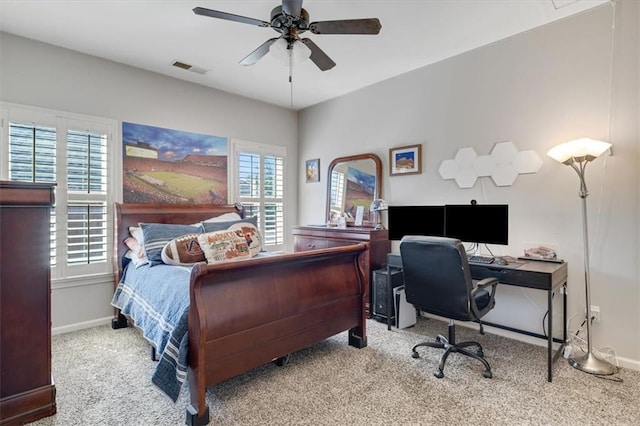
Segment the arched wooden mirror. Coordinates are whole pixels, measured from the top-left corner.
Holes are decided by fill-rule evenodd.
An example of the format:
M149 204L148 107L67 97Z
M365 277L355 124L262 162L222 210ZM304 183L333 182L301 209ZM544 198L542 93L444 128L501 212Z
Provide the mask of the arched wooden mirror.
M326 213L327 221L334 215L345 213L355 218L358 206L363 206L363 225L375 226L373 214L368 211L373 200L381 197L382 164L380 158L375 154L367 153L352 156L337 158L332 161L328 168Z

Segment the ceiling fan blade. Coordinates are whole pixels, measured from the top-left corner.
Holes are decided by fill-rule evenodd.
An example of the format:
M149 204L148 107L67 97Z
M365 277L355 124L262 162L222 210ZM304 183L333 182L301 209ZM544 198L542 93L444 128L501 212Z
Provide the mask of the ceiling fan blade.
M269 52L269 48L275 41L279 39L279 37L275 37L277 38L272 38L266 41L239 62L242 66L247 66L255 64L255 63Z
M381 24L378 18L366 18L364 19L338 20L313 22L309 25L309 29L312 33L319 34L378 34L381 29Z
M205 16L227 20L237 22L264 27L269 27L271 24L268 22L257 19L247 17L205 8L199 7L193 9L194 13L198 15Z
M311 53L310 58L313 63L322 71L328 70L334 67L337 64L317 46L311 39L306 38L299 40L303 43L310 49Z

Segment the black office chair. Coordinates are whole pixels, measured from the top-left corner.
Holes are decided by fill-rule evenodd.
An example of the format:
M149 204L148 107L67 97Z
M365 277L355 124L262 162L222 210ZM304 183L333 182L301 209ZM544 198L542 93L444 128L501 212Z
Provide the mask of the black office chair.
M419 236L404 236L401 241L400 248L404 277L406 300L423 311L449 319L448 338L438 334L435 342L431 341L417 344L412 348L412 358L419 358L418 347L425 346L446 349L434 374L438 378L444 377L443 369L448 356L454 351L478 360L483 363L485 370L482 375L487 378L492 378L491 367L484 357L483 349L479 342L472 341L455 343L455 325L454 320L479 322L480 326L480 333L484 334L481 318L495 306L495 292L498 282L497 278L486 278L474 285L471 276L465 249L460 240L448 238Z

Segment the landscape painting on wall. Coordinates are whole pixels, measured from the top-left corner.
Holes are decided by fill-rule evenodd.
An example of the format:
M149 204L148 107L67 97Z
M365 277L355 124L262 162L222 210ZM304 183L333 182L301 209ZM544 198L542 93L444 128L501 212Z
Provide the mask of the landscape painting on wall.
M168 129L131 123L122 122L123 155L123 203L194 204L227 204L227 138Z

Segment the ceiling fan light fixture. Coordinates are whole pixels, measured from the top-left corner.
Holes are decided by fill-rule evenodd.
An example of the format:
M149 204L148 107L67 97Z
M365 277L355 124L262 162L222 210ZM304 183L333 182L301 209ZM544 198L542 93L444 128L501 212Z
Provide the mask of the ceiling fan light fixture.
M291 55L293 65L294 64L298 64L307 60L311 55L311 50L303 43L294 41L289 50L288 47L288 42L283 38L279 38L270 46L269 51L282 65L287 66L289 65L289 55Z

